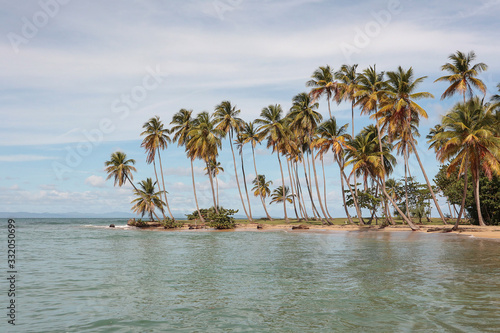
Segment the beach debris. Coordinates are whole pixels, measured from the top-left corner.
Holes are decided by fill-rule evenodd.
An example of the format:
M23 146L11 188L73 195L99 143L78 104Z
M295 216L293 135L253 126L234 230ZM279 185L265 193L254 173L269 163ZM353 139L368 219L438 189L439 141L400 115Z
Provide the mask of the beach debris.
M292 226L292 230L299 229L309 229L309 226L301 224L301 225L296 226Z
M115 228L115 225L114 224L110 224L109 227L111 228Z
M262 224L257 224L257 229L263 229L264 227L264 225Z

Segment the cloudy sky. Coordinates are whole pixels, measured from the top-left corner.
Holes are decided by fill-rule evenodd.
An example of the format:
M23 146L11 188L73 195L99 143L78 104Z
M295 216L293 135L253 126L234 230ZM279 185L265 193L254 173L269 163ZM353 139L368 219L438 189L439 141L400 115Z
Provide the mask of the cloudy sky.
M437 96L421 103L430 116L421 122L420 131L423 137L457 99L439 100L447 85L432 83L441 74L440 67L452 52L475 50L479 61L489 64L489 70L480 76L488 87L488 95L493 94L500 79L499 53L500 1L398 1L256 0L92 1L60 0L14 1L0 0L0 90L0 212L91 212L130 211L131 187L114 188L111 181L106 181L103 165L113 151L122 150L137 161L136 180L154 176L152 166L146 164L140 136L142 124L156 114L167 124L180 108L212 112L215 105L228 99L240 109L242 118L248 121L256 118L264 106L278 103L288 111L293 96L306 90L305 83L316 68L328 64L337 70L342 64L358 63L360 69L372 64L385 71L412 66L417 76L429 76L420 88ZM194 210L189 164L183 150L172 145L164 153L165 175L172 208L177 216ZM234 183L232 158L226 141L220 159L226 171L220 178L221 202L226 207L241 208ZM340 201L338 171L329 160L326 165L329 207L334 216L344 216ZM279 187L280 179L277 158L262 146L257 151L258 168ZM208 181L201 162L195 162L196 178L201 206L209 206L211 202ZM431 177L437 172L437 163L433 153L427 151L425 140L421 138L419 145L425 165ZM349 104L334 105L334 115L342 123L350 122ZM244 153L248 179L254 178L250 150L247 146ZM355 129L359 130L371 121L356 114ZM255 197L252 207L255 215L260 216L264 211ZM412 160L413 174L422 180L417 164ZM282 214L281 207L271 207L272 216ZM327 116L326 103L321 103L320 111ZM398 168L393 177L402 177L402 168Z

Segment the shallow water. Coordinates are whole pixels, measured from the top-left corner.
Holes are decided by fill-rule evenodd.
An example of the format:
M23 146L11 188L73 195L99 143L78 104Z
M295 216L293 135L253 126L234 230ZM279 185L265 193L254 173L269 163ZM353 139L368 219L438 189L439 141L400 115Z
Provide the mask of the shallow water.
M404 232L219 232L198 232L194 231L158 232L121 228L102 228L112 223L123 226L126 220L69 219L51 220L17 219L17 244L18 292L16 296L17 314L15 329L10 328L3 313L0 331L26 332L340 332L497 332L500 325L500 243L451 235ZM6 293L2 291L3 303L7 304Z

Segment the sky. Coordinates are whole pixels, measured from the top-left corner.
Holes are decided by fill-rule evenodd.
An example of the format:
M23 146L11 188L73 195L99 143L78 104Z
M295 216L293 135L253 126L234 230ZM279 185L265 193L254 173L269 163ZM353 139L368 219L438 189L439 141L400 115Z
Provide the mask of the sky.
M487 97L496 92L496 86L500 81L500 66L497 60L500 53L500 1L428 1L236 0L133 1L129 0L89 1L63 0L17 1L0 0L0 211L7 212L93 213L130 212L132 196L131 186L115 187L104 171L104 163L113 152L120 150L136 161L135 182L154 175L152 165L146 164L141 142L142 124L157 114L166 125L181 108L192 109L195 114L204 111L213 112L215 106L226 99L237 106L245 122L257 118L264 106L280 103L286 112L290 107L293 96L309 89L304 85L316 68L328 64L336 70L343 64L359 64L359 70L375 63L381 72L413 67L416 77L428 76L419 89L432 93L436 98L420 101L430 118L421 120L419 150L430 179L436 174L439 166L432 151L428 151L425 136L459 97L441 101L440 97L447 85L433 81L444 74L440 68L456 50L476 52L478 62L485 62L490 68L480 76L488 88ZM165 180L173 215L181 216L195 210L190 173L190 164L183 149L172 144L163 152ZM243 210L235 185L232 156L226 139L219 159L225 170L218 178L222 206ZM341 203L339 172L330 157L325 160L329 209L333 216L345 216ZM256 151L258 172L273 181L273 188L281 184L277 158L262 144ZM195 161L196 185L201 208L212 204L209 182L202 162ZM332 113L340 123L351 123L350 104L332 105ZM255 176L250 146L243 150L248 187ZM356 132L372 122L356 110L354 125ZM264 214L259 198L251 197L252 211L256 218ZM413 157L410 162L412 175L424 182L417 163ZM282 205L270 205L271 216L282 216ZM392 176L399 179L404 175L401 162ZM328 115L326 100L320 100L320 113Z

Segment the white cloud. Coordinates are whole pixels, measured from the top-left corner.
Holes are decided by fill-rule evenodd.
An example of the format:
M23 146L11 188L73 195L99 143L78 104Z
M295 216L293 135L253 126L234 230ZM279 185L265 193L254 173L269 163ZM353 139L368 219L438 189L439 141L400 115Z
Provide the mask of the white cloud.
M85 183L93 187L96 187L101 188L105 187L105 180L104 178L100 176L92 175L93 176L89 176L85 181Z

